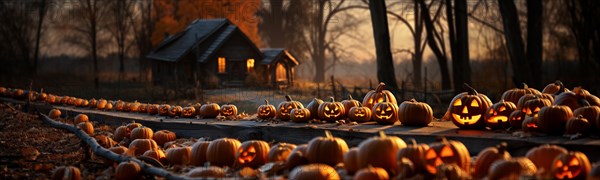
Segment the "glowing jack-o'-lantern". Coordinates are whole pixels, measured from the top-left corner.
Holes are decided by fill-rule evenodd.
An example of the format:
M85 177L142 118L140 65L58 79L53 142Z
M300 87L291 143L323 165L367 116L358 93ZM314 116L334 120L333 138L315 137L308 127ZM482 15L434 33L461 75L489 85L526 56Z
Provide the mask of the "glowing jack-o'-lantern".
M150 115L154 115L158 114L159 108L160 106L157 104L149 104L147 107L147 113Z
M341 104L345 107L343 108L345 109L344 116L347 116L349 114L349 110L353 107L358 107L360 106L360 102L356 100L353 99L352 95L349 95L348 99L346 100L341 101Z
M372 114L372 110L367 107L365 107L361 105L358 105L360 106L350 108L348 115L348 118L352 121L359 122L359 123L363 122L367 122L371 120Z
M376 104L382 102L386 102L390 102L394 104L398 104L395 97L390 91L386 90L384 90L385 86L385 83L381 82L377 87L375 90L372 90L368 92L365 96L363 100L363 106L371 108ZM384 93L387 97L387 100L385 101L384 100Z
M526 116L523 122L522 123L522 127L521 129L525 132L535 132L539 128L538 123L538 117L534 116Z
M186 118L192 117L196 115L196 109L194 107L191 106L183 108L181 113L182 117L188 117Z
M236 162L233 166L238 168L245 167L257 168L263 165L267 162L267 158L270 148L267 142L259 140L252 140L243 142L238 149L236 156Z
M587 175L591 170L591 166L589 161L586 155L580 152L570 152L567 154L563 154L556 157L553 163L552 170L553 177L557 179L585 179Z
M283 120L290 120L290 113L293 109L298 108L304 108L304 106L298 101L296 101L292 100L291 96L287 95L285 97L286 99L287 100L282 102L278 105L277 110L277 118Z
M319 106L318 113L320 119L325 121L332 122L337 120L344 119L343 118L345 114L345 109L342 103L338 102L335 102L335 98L331 97L329 102L325 102Z
M462 129L481 129L485 127L484 117L483 116L487 110L492 104L491 100L484 94L480 94L474 89L467 84L463 84L464 88L469 92L464 92L459 94L455 96L451 102L449 107L443 119L450 120L458 127Z
M372 109L372 119L378 123L379 124L385 125L389 125L394 124L397 120L398 122L398 108L397 104L390 102L387 101L387 95L384 94L384 101L379 103L375 104Z
M301 122L307 122L310 120L311 114L309 110L310 109L304 108L300 109L298 108L291 110L290 117L292 122L300 123Z
M510 127L509 117L512 112L516 110L516 106L514 103L507 101L501 100L501 101L493 105L488 109L486 114L485 117L485 121L488 128L495 129L506 128Z
M159 106L158 113L161 116L168 116L169 112L169 110L171 107L171 106L167 104L163 104Z
M523 104L522 111L525 112L527 116L537 116L540 109L544 107L549 106L553 103L550 102L550 100L538 97L535 98L527 101Z
M235 105L231 104L227 104L222 106L221 107L220 114L223 116L237 116L238 112L237 107Z
M522 111L517 109L512 112L509 117L509 122L511 126L512 129L521 129L522 127L522 123L524 120L526 116L526 113Z
M469 172L471 158L469 153L464 144L458 141L447 140L444 138L439 142L430 144L430 148L425 152L425 168L429 173L433 174L437 174L437 166L444 164L455 164L465 171Z
M182 111L183 111L183 108L180 106L172 106L169 110L168 115L171 117L176 117L180 116Z
M267 99L265 99L265 104L258 107L257 113L257 117L261 119L272 119L274 116L275 118L276 111L274 106L270 104L269 103Z

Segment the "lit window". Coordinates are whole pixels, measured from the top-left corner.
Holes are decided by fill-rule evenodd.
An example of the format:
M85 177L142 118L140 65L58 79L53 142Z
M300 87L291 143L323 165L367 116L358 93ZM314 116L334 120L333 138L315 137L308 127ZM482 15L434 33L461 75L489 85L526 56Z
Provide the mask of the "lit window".
M223 57L219 57L218 60L218 72L221 73L225 73L226 67L226 59Z
M252 72L252 71L254 67L254 59L248 59L247 62L247 72L250 72L248 73Z

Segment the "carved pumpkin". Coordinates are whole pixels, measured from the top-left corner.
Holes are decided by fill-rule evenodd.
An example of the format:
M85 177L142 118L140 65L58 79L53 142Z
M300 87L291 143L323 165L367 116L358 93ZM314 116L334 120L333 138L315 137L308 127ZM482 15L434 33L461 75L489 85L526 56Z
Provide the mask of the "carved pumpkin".
M587 134L587 133L590 128L590 124L587 119L586 119L581 115L579 115L568 120L566 124L566 129L565 134Z
M289 178L287 179L294 180L339 180L341 179L339 175L334 168L328 165L324 164L308 164L310 165L306 165L295 168L289 173Z
M214 103L205 103L207 104L202 105L200 109L200 115L204 118L214 118L218 116L220 112L220 107L218 104Z
M223 167L224 166L232 167L236 161L236 154L242 143L236 139L226 138L220 138L222 139L217 139L210 142L208 146L206 156L208 162L212 165Z
M227 117L230 116L237 116L238 112L238 110L236 106L232 104L228 104L221 106L220 114Z
M522 109L526 114L528 116L538 116L539 111L544 107L551 106L551 102L547 99L539 98L535 98L530 100L529 100L524 103Z
M371 108L376 104L382 102L389 102L394 104L398 104L395 97L390 91L386 90L384 90L385 86L385 83L381 82L379 84L375 90L372 90L367 93L364 98L362 102L363 106ZM384 101L384 96L385 95L387 100Z
M167 130L161 130L157 131L153 134L152 139L156 141L157 145L161 146L161 147L167 142L173 141L177 139L175 133L171 131Z
M242 143L238 149L236 155L236 161L233 166L239 168L246 167L257 168L263 165L267 162L267 158L270 148L267 142L259 140L250 140Z
M511 102L515 104L519 102L518 101L521 97L522 96L526 94L541 94L541 92L533 88L529 88L527 85L527 84L524 83L522 84L523 88L516 88L505 91L502 95L501 99L505 101Z
M542 93L548 94L557 95L563 92L569 92L569 91L563 84L560 80L556 80L554 83L551 83L546 86L545 87L542 91Z
M278 144L270 148L267 158L268 162L286 162L287 158L291 153L297 146L295 144L285 143L278 143Z
M137 102L139 101L136 101L128 103L128 105L127 105L130 112L139 112L139 108L141 104L142 103Z
M147 113L149 104L145 103L141 104L140 105L138 111L140 113Z
M129 145L128 149L134 152L129 152L133 155L136 156L141 155L147 151L150 150L155 150L159 149L159 147L154 140L150 139L134 139Z
M141 126L133 129L132 130L130 134L130 140L143 139L152 139L153 137L153 131L151 128L143 127L145 126Z
M388 180L389 178L389 176L385 169L379 167L375 167L369 166L366 168L362 168L364 169L359 170L353 178L353 180L371 180L375 179L382 180Z
M167 104L162 104L161 106L160 104L158 111L158 115L163 116L168 116L171 108L171 106Z
M386 170L390 174L395 174L396 168L396 157L399 150L405 148L406 144L401 138L394 136L387 136L381 130L378 136L372 137L360 143L358 147L359 148L358 155L357 163L359 168L365 168L369 165L376 167L380 167Z
M267 99L265 99L265 104L258 107L257 113L257 117L261 119L271 119L275 117L276 111L274 106L270 104L269 103Z
M147 107L147 113L150 115L154 115L158 114L160 106L156 104L149 104Z
M477 91L465 83L464 86L468 91L459 94L454 97L450 104L450 106L444 117L445 120L450 120L458 127L462 129L481 129L485 128L485 123L484 116L486 111L492 104L491 100L485 95L477 93Z
M350 108L348 115L349 120L354 121L359 123L371 121L372 117L372 113L370 108L359 105L360 106Z
M511 113L516 110L516 106L514 103L507 101L501 100L501 101L493 105L488 109L486 114L485 117L486 126L492 129L505 129L509 127L510 127L510 125L509 118Z
M550 106L548 107L544 107L540 110L538 114L539 118L538 123L539 128L538 128L540 132L548 134L560 134L564 133L565 129L565 125L568 120L574 116L570 108L566 106Z
M46 103L50 104L54 104L56 103L56 99L57 99L55 95L49 94L47 98L46 99Z
M54 119L56 119L60 117L62 113L61 112L59 109L53 108L55 109L50 110L49 115L48 113L49 118Z
M343 159L344 168L349 175L353 175L359 170L358 161L358 148L356 147L352 147L354 148L350 148L348 152L344 155L344 161Z
M311 163L321 163L333 166L337 165L339 163L343 162L343 158L344 154L348 151L348 147L346 143L343 139L337 137L333 137L330 131L325 131L326 137L316 137L309 141L306 152L306 156L307 160Z
M77 127L84 131L85 133L86 131L86 134L90 135L90 136L94 134L94 128L92 123L85 121L87 122L81 122L77 124Z
M416 140L412 139L411 140L409 144L408 144L406 148L403 148L398 151L397 160L397 164L400 164L403 158L405 158L411 161L413 165L413 169L419 172L425 172L425 154L429 147L427 144L417 144Z
M317 119L318 117L318 109L321 104L325 102L324 101L320 99L316 98L312 98L314 99L305 107L311 112L311 119Z
M558 179L585 179L590 171L591 167L590 163L586 155L583 153L575 151L576 152L570 152L567 154L562 154L556 157L553 162L551 171L553 175L553 178Z
M290 114L291 121L294 122L298 123L307 122L310 120L311 114L310 115L310 110L306 108L301 108L303 109L295 108L297 109L293 109Z
M214 178L216 179L225 178L226 174L225 170L223 168L215 166L210 166L208 167L197 167L191 170L187 173L187 177L194 178Z
M178 117L180 116L182 111L183 111L183 108L181 106L177 106L178 105L174 106L171 106L168 111L168 116L173 117Z
M328 122L332 122L343 119L345 115L346 110L345 112L344 106L343 104L339 102L335 102L334 98L330 96L330 100L329 102L325 102L319 106L318 113L320 119Z
M348 99L346 100L342 100L341 103L344 107L345 112L344 113L344 117L345 117L349 114L349 110L353 107L357 107L361 106L361 103L358 101L353 99L352 95L349 95Z
M93 108L97 106L98 101L94 98L93 98L89 100L89 106L88 104L89 108Z
M395 103L389 102L387 100L387 94L384 94L383 97L384 101L375 104L372 109L372 119L379 124L384 125L391 125L398 121L398 107Z
M72 166L60 166L53 171L52 178L50 179L55 180L80 180L81 178L81 174L79 168Z
M456 164L462 169L467 172L469 172L471 158L467 148L464 145L464 144L458 141L446 140L444 137L440 142L436 142L429 145L430 147L425 154L425 168L429 174L437 174L437 166L444 164Z
M299 108L301 109L305 107L299 101L295 101L288 95L285 96L286 99L287 100L282 102L278 105L277 110L277 118L285 121L290 120L290 114L293 109Z
M191 147L173 147L175 148L170 148L166 150L166 159L172 164L183 165L187 165L190 161Z
M192 117L196 115L196 109L193 107L190 106L183 108L181 113L182 117L184 117L188 118Z
M82 122L87 122L89 121L89 117L85 114L79 114L75 116L74 120L74 124L78 124Z
M493 163L489 168L488 175L487 179L491 180L502 179L520 179L521 176L534 176L538 170L533 162L527 158L521 157L517 158L513 158L504 160L499 160Z
M524 121L526 117L526 113L520 110L516 110L512 112L509 117L509 121L512 129L521 129L522 127L523 121Z
M538 131L539 127L539 117L531 116L526 116L524 122L523 120L521 129L525 132L534 132Z
M585 106L574 110L573 112L574 116L579 116L580 114L583 118L587 119L592 129L600 129L600 107L596 106Z
M125 180L140 179L142 176L141 172L141 168L139 164L133 161L125 161L120 163L119 164L115 170L115 174L114 178L117 180Z
M480 152L475 160L474 166L473 177L478 179L482 179L487 175L492 164L497 161L502 160L507 160L511 159L511 155L506 150L507 145L506 143L502 143L495 147L490 147L486 148Z
M126 109L126 107L125 107L127 103L123 101L119 100L115 103L114 107L116 111L125 111Z
M307 157L306 158L306 153L308 145L306 144L300 144L302 145L298 145L289 155L286 160L287 167L290 171L291 170L298 166L305 165L309 163Z
M195 143L192 146L190 158L190 165L196 166L200 166L204 165L207 161L207 150L210 143L210 141L199 141Z
M409 101L405 101L400 104L398 110L398 118L402 125L407 126L427 126L434 119L433 114L432 108L426 103L421 102L417 102L414 98Z
M527 152L525 156L532 161L539 170L544 170L541 175L544 178L549 179L553 176L551 171L550 171L553 167L553 161L559 156L563 154L567 154L569 152L564 148L559 146L546 144L531 149Z

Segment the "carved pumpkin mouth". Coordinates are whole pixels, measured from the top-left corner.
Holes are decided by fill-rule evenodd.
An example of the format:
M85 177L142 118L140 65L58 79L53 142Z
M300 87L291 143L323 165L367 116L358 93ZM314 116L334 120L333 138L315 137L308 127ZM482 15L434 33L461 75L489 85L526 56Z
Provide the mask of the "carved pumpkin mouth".
M538 128L538 126L534 123L526 123L526 127L529 128Z
M391 113L390 113L386 115L385 112L380 112L383 114L376 114L377 117L381 119L389 119L391 118L393 114Z
M296 118L304 118L305 117L304 114L298 114L294 115Z
M338 117L339 116L339 112L338 114L333 114L336 113L332 111L329 113L324 113L325 117L329 118L332 117Z
M358 117L364 117L366 115L362 114L356 114L355 112L355 116Z
M463 121L459 121L463 124L475 124L481 117L481 115L461 115L453 113L452 112L452 117L457 120L461 120Z
M262 109L260 114L265 115L269 115L270 113L270 111L267 111L263 109L263 111Z
M506 116L493 116L488 118L488 122L496 123L501 122L506 122L508 121L508 117Z
M580 174L580 170L572 171L570 171L566 165L565 167L564 165L563 170L561 173L560 171L555 173L555 177L558 179L571 179Z

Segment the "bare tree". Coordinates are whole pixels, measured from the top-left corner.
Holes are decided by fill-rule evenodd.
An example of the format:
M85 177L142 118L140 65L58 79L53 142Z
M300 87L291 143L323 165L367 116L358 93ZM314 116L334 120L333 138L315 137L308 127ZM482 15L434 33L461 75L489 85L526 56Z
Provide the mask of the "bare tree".
M449 29L449 36L450 44L452 55L453 82L455 90L458 90L464 83L471 84L471 77L470 79L471 71L469 61L469 46L467 20L467 5L466 0L454 0L454 7L451 0L446 0L446 14L447 22Z
M384 82L390 89L395 90L399 90L398 86L396 82L395 75L393 59L391 51L390 39L388 27L387 12L386 4L384 0L369 0L369 6L371 15L372 25L375 42L377 62L377 77L380 82Z
M131 28L134 32L134 39L135 43L138 53L138 58L140 66L140 79L145 78L142 76L150 74L151 68L150 63L145 57L152 49L152 36L155 29L155 25L158 20L159 14L157 13L158 9L157 7L153 5L153 1L137 1L137 4L133 4L138 10L130 16L132 24Z
M41 1L37 3L38 8L39 6L38 13L38 17L36 33L36 39L34 53L33 58L34 58L32 71L35 76L37 73L38 66L39 62L39 55L40 43L42 36L42 31L44 22L48 9L48 5L50 0L38 0Z
M117 47L117 53L119 61L119 81L122 81L125 72L124 61L128 45L126 44L129 35L131 31L132 9L134 1L130 0L121 0L111 2L109 11L111 16L110 27L110 31L116 43Z
M447 63L448 59L446 49L446 45L445 41L443 37L443 28L439 28L440 31L437 30L435 22L441 14L441 10L443 5L440 2L440 7L436 10L433 17L431 17L430 12L430 5L425 4L424 0L417 0L421 9L421 13L425 26L427 43L430 48L437 59L441 74L442 82L442 89L451 89L450 77Z
M16 0L9 0L7 1L0 2L0 22L3 26L0 26L0 39L3 43L0 44L0 53L3 63L10 66L2 67L2 73L5 74L21 73L20 75L31 75L36 72L35 65L34 54L32 54L35 48L36 37L37 33L36 28L41 31L41 26L39 26L39 22L36 22L36 10L41 10L36 6L39 1L29 0L18 1ZM27 72L24 74L21 72Z
M260 34L264 42L271 47L283 47L287 49L295 55L302 59L306 54L303 53L308 46L307 38L305 35L309 32L310 22L309 18L312 12L305 10L313 7L310 1L284 0L269 0L269 7L260 9L257 13L257 16L261 19L258 25Z
M600 2L591 0L575 0L571 1L565 1L567 9L570 14L569 28L574 38L577 45L577 53L579 60L580 69L582 70L582 76L587 78L577 78L583 80L580 81L581 85L595 86L600 82L600 78L597 74L600 69L600 22L598 22L598 18L600 15Z

